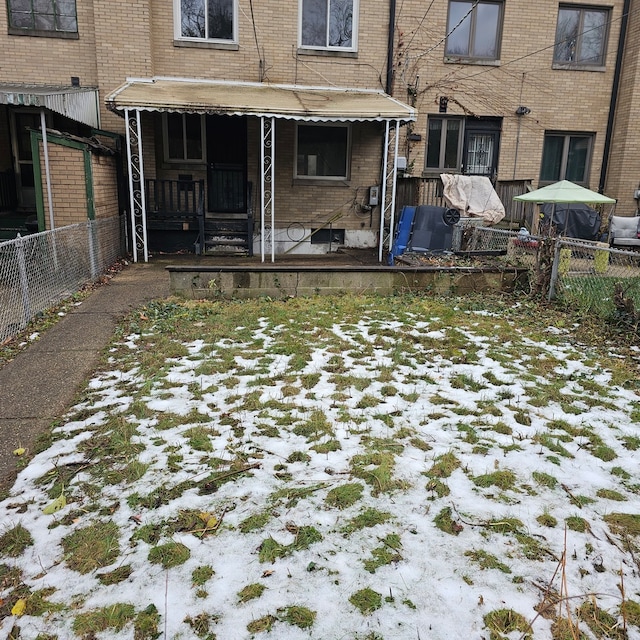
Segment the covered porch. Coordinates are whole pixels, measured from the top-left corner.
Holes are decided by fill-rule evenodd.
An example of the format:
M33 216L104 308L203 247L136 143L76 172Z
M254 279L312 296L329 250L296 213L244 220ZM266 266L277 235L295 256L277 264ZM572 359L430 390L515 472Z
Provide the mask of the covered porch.
M400 126L416 117L412 108L379 91L373 90L160 78L130 80L107 97L108 107L125 118L129 172L129 191L134 261L150 259L150 236L160 224L167 233L189 232L195 253L206 253L211 237L226 232L216 221L228 227L235 219L244 226L244 233L251 236L249 243L263 261L288 253L322 250L341 247L376 248L380 262L394 224L398 147ZM171 158L167 151L172 143L180 151L167 133L175 123L183 126L185 151L182 164ZM189 162L189 153L198 160Z

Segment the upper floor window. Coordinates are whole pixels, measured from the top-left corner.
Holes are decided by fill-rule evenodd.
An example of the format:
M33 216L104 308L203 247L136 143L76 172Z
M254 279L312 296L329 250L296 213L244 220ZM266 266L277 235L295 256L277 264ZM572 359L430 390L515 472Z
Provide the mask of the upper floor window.
M606 44L609 13L607 9L580 7L561 5L559 9L555 41L554 62L561 65L602 67L605 63Z
M163 119L164 157L168 162L204 162L204 119L202 115L179 113L164 113Z
M349 159L350 129L348 125L341 125L299 124L297 128L296 171L296 177L301 178L336 179L347 179L349 171Z
M357 6L358 0L301 0L301 47L306 48L354 51L356 47L357 17Z
M551 183L562 180L566 180L587 185L593 140L593 134L585 133L545 133L540 178L540 183Z
M78 30L75 0L8 0L9 33L32 32L40 32L44 35L61 34L77 34Z
M207 40L225 42L235 42L237 38L237 0L178 0L179 6L179 24L177 29L179 38L198 40Z
M450 0L447 27L447 38L445 50L446 56L476 60L495 60L499 59L502 22L503 6L503 1L484 1L474 2L470 0Z

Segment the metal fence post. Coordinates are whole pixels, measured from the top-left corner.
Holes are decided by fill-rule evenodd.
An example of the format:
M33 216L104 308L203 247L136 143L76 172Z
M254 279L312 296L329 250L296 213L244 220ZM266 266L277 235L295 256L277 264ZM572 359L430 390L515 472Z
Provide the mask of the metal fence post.
M99 272L98 269L96 252L95 247L95 240L96 242L94 225L92 220L88 220L87 222L88 242L89 258L91 279L94 280L97 278Z
M20 286L23 309L23 328L27 326L31 318L31 309L29 291L29 286L24 247L24 241L20 234L17 234L16 241L17 262L18 266Z
M562 243L556 237L554 247L554 255L551 274L548 295L548 302L556 298L556 290L559 271L559 267Z

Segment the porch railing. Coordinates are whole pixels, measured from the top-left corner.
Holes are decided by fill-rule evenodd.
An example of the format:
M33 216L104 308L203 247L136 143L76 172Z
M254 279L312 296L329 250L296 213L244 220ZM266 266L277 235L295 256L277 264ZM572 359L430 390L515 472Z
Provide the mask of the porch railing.
M399 181L398 190L398 211L405 205L418 205L445 206L442 181L439 177L430 177L410 178ZM507 180L505 181L497 181L494 187L506 210L505 222L514 226L526 225L530 228L533 216L533 205L513 201L514 196L523 194L530 190L532 180Z
M145 181L148 215L150 219L189 218L195 219L198 214L198 208L204 196L204 180L164 180L152 178Z
M209 169L208 211L219 213L243 213L247 212L246 191L246 179L244 167L213 165Z

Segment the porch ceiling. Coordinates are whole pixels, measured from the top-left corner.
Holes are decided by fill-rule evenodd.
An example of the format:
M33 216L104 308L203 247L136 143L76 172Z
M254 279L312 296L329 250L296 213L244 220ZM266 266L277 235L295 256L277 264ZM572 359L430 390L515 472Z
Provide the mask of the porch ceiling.
M0 83L0 104L46 108L94 128L99 128L99 99L97 89L84 87L59 86L6 83Z
M195 80L157 77L148 79L130 79L106 98L108 108L121 112L126 109L148 111L161 111L239 115L323 122L334 121L396 121L407 122L415 119L414 109L380 91L349 88L317 87L222 81Z

